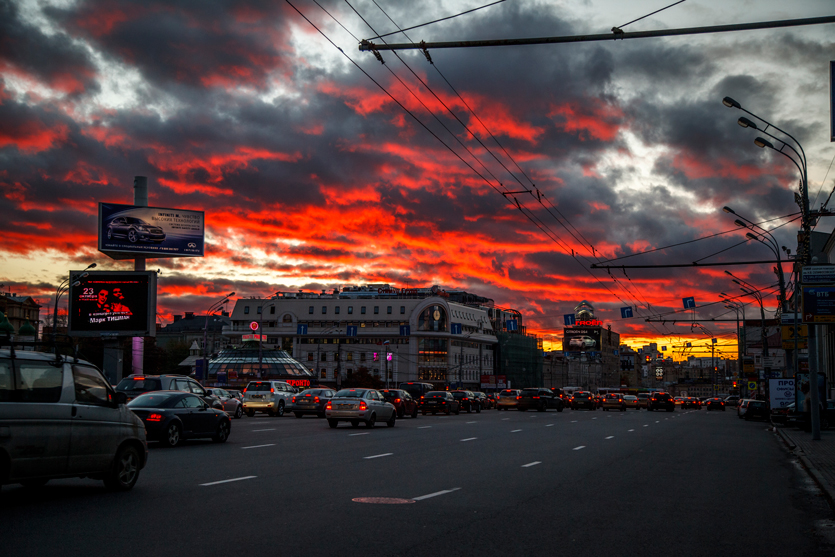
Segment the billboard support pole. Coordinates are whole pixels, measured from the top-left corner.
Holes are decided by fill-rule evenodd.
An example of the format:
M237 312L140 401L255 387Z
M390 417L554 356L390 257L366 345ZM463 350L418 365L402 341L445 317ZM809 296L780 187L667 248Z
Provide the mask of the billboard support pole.
M132 374L144 374L144 337L132 337ZM144 207L148 207L148 192L147 177L141 176L135 176L134 181L134 205ZM146 262L145 257L135 257L135 271L146 271Z

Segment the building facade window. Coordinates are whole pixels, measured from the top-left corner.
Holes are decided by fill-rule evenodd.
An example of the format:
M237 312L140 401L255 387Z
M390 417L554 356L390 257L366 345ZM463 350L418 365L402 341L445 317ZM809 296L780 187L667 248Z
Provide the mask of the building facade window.
M322 306L322 315L327 314L327 306Z
M348 306L348 315L353 314L353 306Z
M353 354L352 352L348 352L347 355L347 361L353 361Z
M308 358L307 356L308 361L314 361L314 355L311 351L311 353L308 353Z
M249 313L250 307L248 306L244 306L244 314L248 315Z
M335 314L340 314L340 306L336 306L335 309Z
M271 306L270 307L270 314L275 314L275 309L276 309L274 305L273 305Z
M421 312L418 321L418 331L446 332L448 330L447 325L447 314L445 308L439 305L434 305L426 308Z
M405 314L405 306L401 306L400 309L400 314L403 315Z
M392 306L387 306L387 314L392 314Z
M367 307L363 306L361 308L361 313L362 315L366 314L366 308Z
M379 306L374 306L374 315L379 314Z
M314 306L309 306L309 314L314 314Z

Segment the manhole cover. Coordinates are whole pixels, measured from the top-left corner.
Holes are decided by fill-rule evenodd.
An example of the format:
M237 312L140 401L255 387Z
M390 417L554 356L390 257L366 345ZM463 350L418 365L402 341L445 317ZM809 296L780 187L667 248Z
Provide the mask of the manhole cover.
M352 501L361 503L380 504L406 504L415 503L415 501L411 499L396 498L378 497L360 497L352 499Z

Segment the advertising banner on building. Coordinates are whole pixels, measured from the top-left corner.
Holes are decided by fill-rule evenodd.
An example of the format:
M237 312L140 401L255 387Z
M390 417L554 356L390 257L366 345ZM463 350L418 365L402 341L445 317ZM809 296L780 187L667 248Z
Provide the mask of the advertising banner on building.
M86 276L79 279L70 287L68 305L68 335L73 336L155 336L156 328L156 273L151 271L88 271ZM81 275L83 271L71 271L71 277Z
M599 352L601 349L601 327L576 327L574 328L564 328L563 349L567 352Z
M769 380L769 391L770 407L773 409L784 408L795 402L795 379L791 378L778 378Z
M115 259L131 259L135 257L204 257L204 212L197 211L105 203L99 203L98 236L98 250Z

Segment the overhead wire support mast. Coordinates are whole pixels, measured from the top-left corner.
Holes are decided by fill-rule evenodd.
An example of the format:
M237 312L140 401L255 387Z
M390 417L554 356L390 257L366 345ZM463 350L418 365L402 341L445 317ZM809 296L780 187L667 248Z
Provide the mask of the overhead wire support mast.
M687 35L705 34L737 31L765 29L835 23L835 15L820 17L713 26L630 32L616 32L601 34L549 37L461 41L377 44L365 39L360 42L359 51L400 50L413 50L505 46L531 45L565 43L590 42Z

